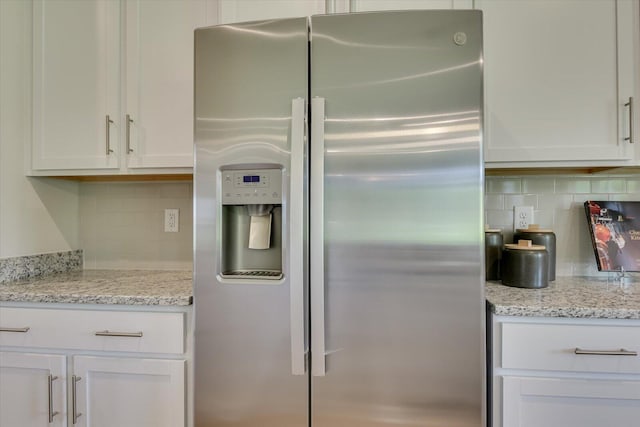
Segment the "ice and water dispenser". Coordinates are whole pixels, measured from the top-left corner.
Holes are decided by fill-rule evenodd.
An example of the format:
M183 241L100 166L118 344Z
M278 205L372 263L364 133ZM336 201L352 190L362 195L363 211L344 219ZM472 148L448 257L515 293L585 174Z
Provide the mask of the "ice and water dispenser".
M282 168L254 168L250 169L221 169L222 200L221 269L220 273L223 278L236 279L281 279L282 272Z

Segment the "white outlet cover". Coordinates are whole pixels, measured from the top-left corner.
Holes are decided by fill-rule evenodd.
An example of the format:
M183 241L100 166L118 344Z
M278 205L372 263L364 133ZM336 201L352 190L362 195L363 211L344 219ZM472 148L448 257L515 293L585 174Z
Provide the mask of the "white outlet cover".
M514 223L513 228L515 232L518 229L526 229L529 225L534 223L533 212L533 206L514 206Z
M164 232L179 232L179 209L165 209L164 218Z

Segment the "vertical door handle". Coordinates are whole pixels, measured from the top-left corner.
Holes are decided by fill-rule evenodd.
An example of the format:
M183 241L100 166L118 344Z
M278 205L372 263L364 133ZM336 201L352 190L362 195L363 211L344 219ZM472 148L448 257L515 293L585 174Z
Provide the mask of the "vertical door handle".
M72 378L72 421L74 425L76 424L78 419L82 414L83 413L78 413L77 408L77 382L79 382L82 378L79 376L73 375Z
M291 145L290 187L289 232L290 275L289 279L290 293L290 320L292 371L293 375L304 375L306 371L306 359L308 352L308 348L305 337L305 278L304 273L305 269L304 230L304 218L306 210L304 209L305 137L306 132L305 99L301 98L292 99Z
M624 138L625 141L629 141L630 143L634 143L634 120L633 101L633 97L629 97L628 102L623 105L628 108L629 116L629 136Z
M106 115L105 123L106 135L106 156L110 155L113 151L110 147L110 125L115 122L114 121L110 119L110 115Z
M310 174L310 238L311 242L310 249L310 278L311 308L311 360L313 376L324 376L326 372L325 359L325 301L324 270L324 158L325 154L324 143L325 98L314 97L311 102L311 130L310 155L311 159Z
M53 410L53 381L59 378L57 377L59 376L54 376L50 374L49 376L48 374L48 419L49 423L52 423L55 416L59 414L59 412Z
M133 120L129 114L127 114L125 119L126 125L126 153L130 153L134 151L131 147L130 142L130 137L131 123L133 123Z

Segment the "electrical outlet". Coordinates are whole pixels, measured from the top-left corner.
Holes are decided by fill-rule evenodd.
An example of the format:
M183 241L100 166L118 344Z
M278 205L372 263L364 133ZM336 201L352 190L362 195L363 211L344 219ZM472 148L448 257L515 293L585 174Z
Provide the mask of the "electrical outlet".
M179 209L165 209L164 220L164 232L179 232Z
M533 206L514 206L514 232L518 229L526 229L530 224L534 223L533 214Z

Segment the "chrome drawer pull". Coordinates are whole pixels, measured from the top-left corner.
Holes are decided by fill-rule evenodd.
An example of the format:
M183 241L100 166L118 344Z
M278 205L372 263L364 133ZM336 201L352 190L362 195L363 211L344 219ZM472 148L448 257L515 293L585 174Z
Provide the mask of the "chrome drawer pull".
M95 332L96 337L97 336L101 336L120 337L141 337L143 336L143 332L122 332L110 331L106 330L104 331L99 331Z
M638 351L632 351L623 349L615 350L591 350L585 349L575 348L574 353L577 355L597 355L620 356L638 356Z
M25 333L29 331L30 329L30 327L17 328L10 328L0 327L0 332L10 332Z

